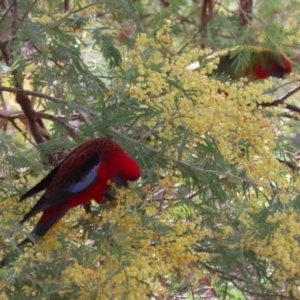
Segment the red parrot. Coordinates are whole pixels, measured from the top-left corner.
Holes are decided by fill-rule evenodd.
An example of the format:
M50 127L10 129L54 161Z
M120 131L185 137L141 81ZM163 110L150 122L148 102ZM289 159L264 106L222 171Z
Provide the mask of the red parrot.
M34 206L23 218L21 224L42 211L42 214L40 218L32 232L32 234L38 238L46 234L50 228L62 218L70 208L82 205L88 210L90 201L94 199L97 203L101 204L103 199L104 194L110 187L110 183L114 181L117 186L127 186L128 181L137 181L141 174L141 170L136 161L126 154L126 152L115 142L111 139L107 138L98 138L84 143L75 149L61 162L42 180L19 199L21 201L45 189L45 192ZM27 238L18 245L25 244L31 240Z
M207 59L220 57L220 61L217 68L212 75L221 76L235 80L245 77L251 82L271 77L282 78L292 72L292 66L289 60L282 54L274 50L259 48L248 46L240 46L233 49L218 52ZM199 69L201 63L195 62L185 67L185 70L193 71ZM241 60L245 63L239 63L238 55L245 57Z

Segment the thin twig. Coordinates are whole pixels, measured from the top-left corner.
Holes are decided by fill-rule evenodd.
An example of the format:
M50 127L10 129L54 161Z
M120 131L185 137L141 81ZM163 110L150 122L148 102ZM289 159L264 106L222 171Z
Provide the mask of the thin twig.
M284 114L281 114L278 116L291 119L295 120L300 121L300 115L296 114L282 113Z
M33 8L37 1L38 0L34 0L31 5L27 10L23 16L20 21L23 22L26 17Z
M300 86L299 86L294 89L285 94L280 98L276 101L282 101L282 102L284 101L294 94L300 90Z
M284 103L288 98L300 90L300 86L297 87L285 94L281 97L280 98L273 101L274 102L267 103L263 103L259 104L259 106L266 107L278 106L284 104L285 108L290 110L296 112L300 113L300 108L294 105L290 104Z
M9 120L12 124L23 136L30 144L36 148L38 147L33 143L32 142L26 135L22 130L16 123L12 118L11 120Z
M242 26L246 26L247 25L252 21L252 15L251 17L252 12L253 4L252 0L240 0L239 3L239 16L241 23Z
M63 118L58 117L42 112L36 112L36 116L43 119L47 119L52 121L55 122L59 123L62 127L64 127L69 135L76 140L83 141L83 139L77 134L76 129L68 124L61 119Z
M205 269L206 268L212 272L218 274L219 277L225 280L230 282L239 290L247 294L252 295L263 297L269 299L270 299L271 296L273 300L274 299L277 297L279 297L283 299L290 299L290 297L282 295L283 294L274 293L276 294L265 294L248 290L242 287L237 283L235 282L236 280L240 282L240 283L244 283L246 282L242 279L231 274L226 274L222 271L214 268L207 265L204 265Z
M259 104L259 106L266 107L276 107L282 105L283 105L283 108L285 108L291 111L295 112L300 113L300 108L294 105L290 104L284 103L284 101L280 100L276 100L270 103L263 103Z
M80 141L84 141L82 139L77 133L74 127L71 126L66 123L61 119L63 118L57 117L40 111L35 113L37 118L52 120L51 121L59 123L62 127L64 127L69 135L73 138ZM6 119L13 123L15 119L22 117L25 117L24 113L20 111L12 114L6 114L0 113L0 118ZM20 131L17 127L16 128Z
M299 168L296 164L294 164L291 162L287 161L277 158L277 160L281 163L286 165L291 169L294 171L298 171L300 170L300 166Z
M270 90L265 91L264 94L274 93L275 92L279 89L285 87L285 86L297 83L300 83L300 80L292 80L294 81L289 81L279 85L279 86L276 87Z
M8 14L14 4L13 2L9 7L9 8L6 9L6 11L2 17L0 21L0 25L1 25L5 18Z
M64 71L64 67L51 58L50 56L46 55L47 59L48 59L61 69ZM37 46L33 45L33 48L39 53L43 55L44 55L41 50L38 49Z

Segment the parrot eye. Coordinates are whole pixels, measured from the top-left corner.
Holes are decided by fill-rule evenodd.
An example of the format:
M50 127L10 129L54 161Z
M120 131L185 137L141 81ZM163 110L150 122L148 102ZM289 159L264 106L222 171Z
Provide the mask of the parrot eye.
M270 72L270 76L277 78L283 78L286 74L286 68L281 66L277 66L276 70L274 70Z
M279 76L277 77L282 78L283 78L286 73L286 67L284 66L278 66L277 69L278 74Z
M123 170L119 170L119 175L121 178L125 178L125 174Z

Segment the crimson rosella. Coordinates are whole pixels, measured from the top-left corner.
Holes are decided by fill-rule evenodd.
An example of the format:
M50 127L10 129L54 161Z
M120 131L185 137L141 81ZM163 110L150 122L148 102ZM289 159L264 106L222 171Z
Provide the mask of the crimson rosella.
M207 58L211 59L219 57L220 59L217 69L213 73L212 75L221 76L235 80L237 80L243 77L247 78L249 83L250 82L263 79L270 77L282 78L292 72L292 66L289 60L282 54L274 50L253 47L251 46L241 46L228 50L220 51ZM185 70L189 70L191 71L199 69L201 63L195 62L185 67ZM244 63L239 63L238 55L242 55Z
M102 203L104 194L110 187L112 181L118 186L127 186L127 181L135 181L141 176L141 171L139 166L136 161L126 154L126 152L115 142L108 138L98 138L84 143L75 149L57 166L43 179L36 185L22 196L20 200L21 201L45 189L45 192L34 206L24 217L21 222L21 224L42 211L42 215L31 233L38 238L46 234L49 229L63 217L70 208L82 205L87 205L94 199L98 204ZM25 239L20 245L27 243L30 239Z

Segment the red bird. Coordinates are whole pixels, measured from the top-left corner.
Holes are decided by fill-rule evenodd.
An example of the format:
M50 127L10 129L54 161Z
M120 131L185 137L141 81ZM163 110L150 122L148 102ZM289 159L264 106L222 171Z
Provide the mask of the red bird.
M207 58L213 59L219 57L220 60L216 70L213 71L212 75L222 76L226 79L238 80L243 77L247 78L249 83L258 80L265 79L269 77L282 78L286 77L290 73L292 72L292 66L289 60L282 54L274 50L249 46L237 46L237 47L223 51L219 51ZM200 68L200 62L195 62L185 67L185 70L193 71ZM239 56L244 58L244 63L239 63L240 59L238 59Z
M127 186L127 181L135 181L140 177L141 173L140 167L135 160L128 156L122 148L115 142L108 138L100 138L83 143L75 149L57 166L43 179L35 186L24 194L19 201L21 201L45 189L45 192L34 206L24 217L21 222L21 224L42 211L42 215L31 233L38 238L46 234L50 228L62 218L70 208L82 205L88 210L90 201L94 199L97 203L102 204L104 194L110 187L110 182L115 182L117 186ZM26 239L18 245L23 245L31 240Z

